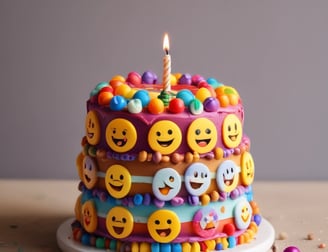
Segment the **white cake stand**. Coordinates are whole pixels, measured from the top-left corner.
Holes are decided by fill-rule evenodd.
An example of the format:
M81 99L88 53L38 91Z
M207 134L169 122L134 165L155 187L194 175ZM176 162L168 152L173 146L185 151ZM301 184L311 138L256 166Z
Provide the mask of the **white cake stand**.
M258 233L256 234L256 238L249 244L240 245L234 248L223 251L232 252L262 252L269 251L273 243L275 238L275 234L274 230L272 226L266 219L262 218L262 221L259 227ZM71 224L75 219L71 218L65 221L61 224L57 230L57 241L58 245L63 252L108 252L108 249L100 249L88 246L85 246L75 241L72 236Z

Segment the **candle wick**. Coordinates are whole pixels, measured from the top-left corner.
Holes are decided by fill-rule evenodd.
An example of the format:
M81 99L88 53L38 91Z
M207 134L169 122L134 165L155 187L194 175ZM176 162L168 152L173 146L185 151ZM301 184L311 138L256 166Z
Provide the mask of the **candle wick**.
M169 54L169 50L167 49L165 49L165 52L167 56Z

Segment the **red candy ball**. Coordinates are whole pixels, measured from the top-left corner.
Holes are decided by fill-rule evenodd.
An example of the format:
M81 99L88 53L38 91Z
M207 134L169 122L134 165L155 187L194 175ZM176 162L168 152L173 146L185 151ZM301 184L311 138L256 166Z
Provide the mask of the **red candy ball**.
M139 73L135 72L130 72L127 77L126 79L126 83L127 82L133 85L140 85L142 82L142 78Z
M227 223L229 224L225 224L223 230L223 232L227 234L229 236L233 235L235 231L235 226L231 223Z
M173 113L180 113L184 111L185 107L183 100L179 98L176 98L172 99L169 103L169 111Z

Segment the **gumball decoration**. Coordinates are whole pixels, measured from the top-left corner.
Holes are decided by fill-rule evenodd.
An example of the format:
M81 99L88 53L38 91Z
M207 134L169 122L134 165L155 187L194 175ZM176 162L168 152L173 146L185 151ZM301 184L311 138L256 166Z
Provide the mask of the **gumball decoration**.
M111 99L112 99L113 95L111 92L102 91L102 93L101 91L98 95L98 104L101 105L107 105L109 104Z
M104 92L109 92L113 93L113 88L110 86L108 85L100 89L99 93Z
M185 106L189 106L190 103L193 99L194 101L195 96L194 95L191 91L187 89L182 89L184 90L179 91L176 96L178 98L182 99L184 103Z
M211 93L207 88L203 87L199 89L198 89L195 96L196 96L196 98L202 102L203 102L207 99L205 98L211 97Z
M282 251L285 252L301 252L300 249L294 246L290 246L286 248Z
M179 79L178 83L181 84L186 84L190 85L192 82L192 78L190 74L186 73L187 74L183 74Z
M178 84L178 83L177 79L175 75L171 74L170 77L170 82L171 86L174 86Z
M176 98L172 99L169 103L169 111L172 113L179 113L183 112L185 108L184 103L185 102L181 99L179 98Z
M204 105L204 110L208 112L214 112L218 110L219 108L219 103L216 98L212 97L207 97L209 98L206 98L203 105Z
M150 113L155 114L159 114L163 113L165 109L164 104L162 100L158 98L155 98L151 99L148 105L148 109Z
M124 109L127 105L127 103L124 97L120 96L114 96L110 101L110 106L109 106L111 110L115 111L119 111Z
M127 82L133 85L139 85L143 82L142 81L140 74L136 72L130 72L127 77L126 82Z
M114 89L114 95L119 95L125 97L127 97L127 94L131 91L131 87L130 86L126 84L123 84L119 86Z
M190 112L195 115L201 114L203 111L204 110L203 105L200 101L201 100L195 99L191 101L189 107Z
M133 98L136 99L140 99L142 103L142 106L145 107L147 106L150 101L150 97L148 92L145 90L139 90L134 94Z
M198 86L198 85L201 81L205 81L205 80L201 75L197 74L195 75L193 75L192 78L192 85Z
M112 79L110 82L110 86L115 89L116 88L121 85L126 83L125 82L125 81L118 80L116 79Z
M141 79L142 77L142 83L147 84L155 84L157 82L157 78L156 74L150 71L145 71L142 76Z
M140 99L132 99L128 102L127 107L129 112L134 114L139 113L142 111L143 107L142 108L142 103Z

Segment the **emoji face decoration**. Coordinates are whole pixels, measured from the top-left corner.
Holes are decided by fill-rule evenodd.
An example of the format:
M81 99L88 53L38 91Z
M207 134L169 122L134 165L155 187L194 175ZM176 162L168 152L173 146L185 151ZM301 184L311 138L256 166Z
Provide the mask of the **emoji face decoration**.
M148 142L153 151L157 151L164 155L173 153L180 145L182 140L182 136L180 128L173 122L168 120L161 120L152 125L151 129L149 130L148 137Z
M137 132L133 124L129 121L125 119L121 118L116 118L118 119L114 119L110 122L109 123L106 128L106 141L109 147L113 150L119 153L121 153L126 152L130 150L135 146L137 139Z
M87 114L85 122L86 136L87 140L90 145L94 145L98 144L100 140L101 130L101 129L98 117L96 111L90 110Z
M237 186L239 181L239 177L240 169L232 160L224 160L226 161L222 162L217 170L216 177L218 187L220 191L226 192L230 192L234 190Z
M229 148L233 148L238 147L241 141L243 133L242 126L241 122L237 116L233 114L228 114L225 118L222 125L222 136L224 145Z
M241 181L243 185L247 186L253 183L255 170L254 163L252 156L249 152L245 151L241 156L241 163L240 161L241 169Z
M106 219L106 228L110 235L117 239L124 238L128 237L131 233L133 229L134 223L133 217L131 213L126 209L123 207L116 206L118 207L113 207L108 213Z
M196 233L202 237L206 237L208 238L215 234L217 228L219 224L219 218L217 213L214 208L209 207L206 207L199 209L195 214L193 218L193 228Z
M163 210L165 209L161 210L158 210L152 213L148 219L147 225L148 231L151 237L156 241L162 243L168 243L175 239L179 234L181 229L181 227L179 219L177 215L173 212L169 210Z
M91 233L95 231L97 227L98 222L97 221L97 212L94 204L93 201L89 200L90 201L86 201L82 206L82 222L83 226L86 231Z
M106 172L105 179L106 188L110 195L115 198L122 198L126 196L129 192L131 187L131 176L128 170L123 166L116 164L109 167Z
M246 199L242 199L244 200L240 200L236 205L234 209L235 223L237 228L240 229L246 229L249 225L251 221L252 215L252 209L249 203Z
M207 166L201 163L195 163L191 165L187 168L187 169L184 176L185 186L188 192L192 195L198 196L201 195L206 192L210 185L211 179L211 174Z
M92 189L95 185L97 181L97 166L94 160L90 156L86 156L83 158L82 169L82 180L84 184L88 189Z
M194 151L201 154L209 152L215 148L217 141L217 130L213 122L210 120L206 118L199 118L195 120L190 124L190 125L187 132L187 142L190 148Z
M156 198L163 201L167 201L172 199L179 193L181 186L181 178L177 171L171 168L163 168L156 172L155 176L153 178L152 189L154 194Z

